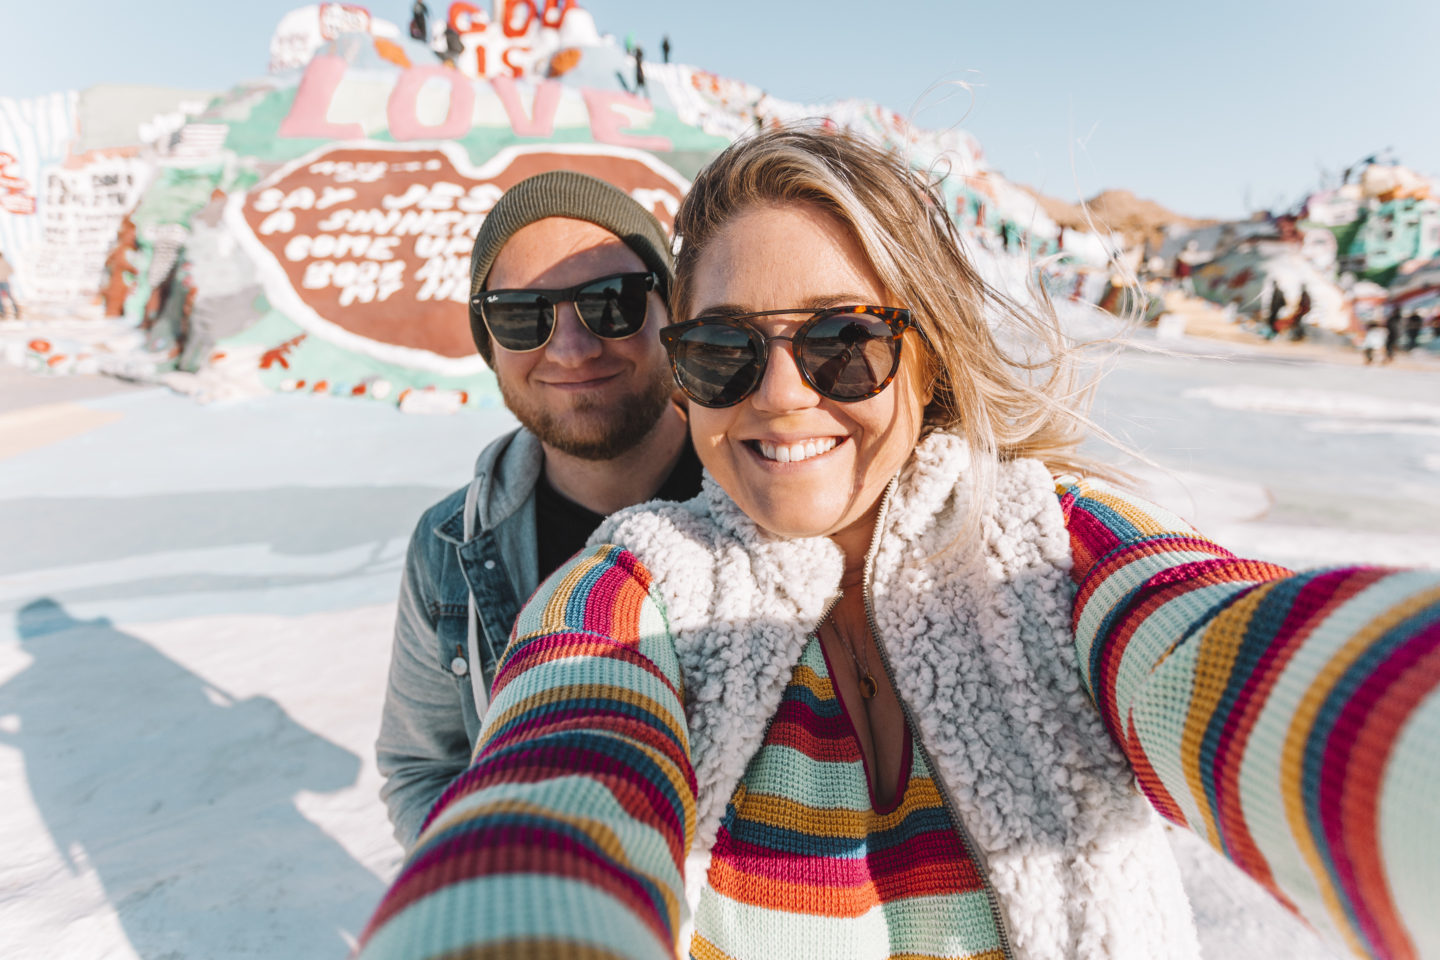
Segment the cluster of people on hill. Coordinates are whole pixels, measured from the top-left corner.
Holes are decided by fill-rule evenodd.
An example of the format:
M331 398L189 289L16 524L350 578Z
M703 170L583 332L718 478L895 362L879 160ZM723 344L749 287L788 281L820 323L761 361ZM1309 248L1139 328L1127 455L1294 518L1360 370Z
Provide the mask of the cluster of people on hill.
M460 34L448 20L445 24L442 37L434 39L436 55L442 63L448 67L455 68L457 60L464 51L464 44ZM412 39L428 43L432 42L429 23L429 9L424 0L414 0L409 27L409 33Z
M625 44L625 52L633 58L634 67L633 84L633 92L637 94L648 91L644 69L644 50L636 41L633 33L626 35ZM669 64L672 49L668 35L662 37L661 47L663 63Z
M458 57L464 53L464 41L453 25L447 21L444 28L442 45L436 51L437 56L447 65L453 67ZM644 68L644 51L635 41L633 34L628 34L625 41L625 51L633 60L634 67L632 92L639 94L648 91ZM409 31L412 38L424 41L429 41L428 6L421 0L415 0L412 8ZM661 42L663 62L669 64L672 49L669 37L664 35Z
M1273 283L1268 298L1262 292L1260 301L1266 304L1262 317L1260 332L1265 339L1272 340L1286 333L1290 339L1296 341L1303 340L1305 336L1304 321L1312 309L1312 300L1307 287L1302 283L1294 310L1288 314L1284 312L1287 302L1283 291L1278 283Z

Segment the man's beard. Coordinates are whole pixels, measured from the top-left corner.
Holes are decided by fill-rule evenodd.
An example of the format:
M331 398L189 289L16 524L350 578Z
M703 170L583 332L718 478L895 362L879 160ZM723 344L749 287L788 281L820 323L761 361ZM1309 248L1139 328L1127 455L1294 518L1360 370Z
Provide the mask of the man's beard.
M614 459L633 449L650 433L672 401L673 381L667 371L644 388L609 404L595 397L584 397L561 415L529 404L527 399L508 389L505 379L497 378L504 403L521 424L545 444L561 452L584 460L601 461Z

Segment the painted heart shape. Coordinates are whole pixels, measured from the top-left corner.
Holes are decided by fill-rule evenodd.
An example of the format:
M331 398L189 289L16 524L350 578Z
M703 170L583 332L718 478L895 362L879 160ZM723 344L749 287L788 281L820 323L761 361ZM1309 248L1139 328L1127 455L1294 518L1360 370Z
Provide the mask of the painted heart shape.
M460 149L446 143L419 149L378 144L328 147L284 166L232 203L226 214L256 264L270 302L316 335L383 360L448 374L463 374L484 369L471 338L467 310L470 254L480 223L505 190L526 177L551 169L571 169L599 177L630 193L670 230L676 208L688 185L684 178L648 153L621 147L585 145L508 148L476 169Z

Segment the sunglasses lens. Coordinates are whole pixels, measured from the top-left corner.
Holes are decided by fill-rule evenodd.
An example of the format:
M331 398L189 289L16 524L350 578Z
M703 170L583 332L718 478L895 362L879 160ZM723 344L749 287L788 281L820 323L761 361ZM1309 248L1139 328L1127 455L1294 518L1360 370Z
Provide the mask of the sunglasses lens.
M526 351L535 349L548 340L555 317L554 305L547 297L520 290L488 293L481 298L481 311L490 332L498 344L508 350Z
M677 382L690 398L703 405L717 407L730 406L740 401L756 386L761 372L760 358L757 347L747 330L740 326L717 321L704 323L686 330L673 346L672 355Z
M646 274L629 274L600 280L577 290L575 297L575 306L583 322L596 336L604 338L621 338L633 335L643 327L647 312L649 287Z
M817 390L829 398L842 401L863 399L878 393L895 373L898 363L900 342L888 324L879 318L868 314L845 312L822 317L809 328L798 347L799 359Z

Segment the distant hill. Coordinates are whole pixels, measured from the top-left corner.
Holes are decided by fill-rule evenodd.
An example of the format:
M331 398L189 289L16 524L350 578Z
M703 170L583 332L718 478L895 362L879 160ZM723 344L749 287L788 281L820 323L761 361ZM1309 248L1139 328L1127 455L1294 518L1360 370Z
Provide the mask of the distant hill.
M1029 186L1016 184L1032 196L1050 218L1068 230L1109 230L1124 237L1127 242L1136 243L1149 240L1152 249L1159 250L1165 227L1174 225L1195 228L1211 225L1217 221L1190 217L1177 213L1151 200L1137 197L1129 191L1121 189L1104 190L1080 205L1049 196Z

